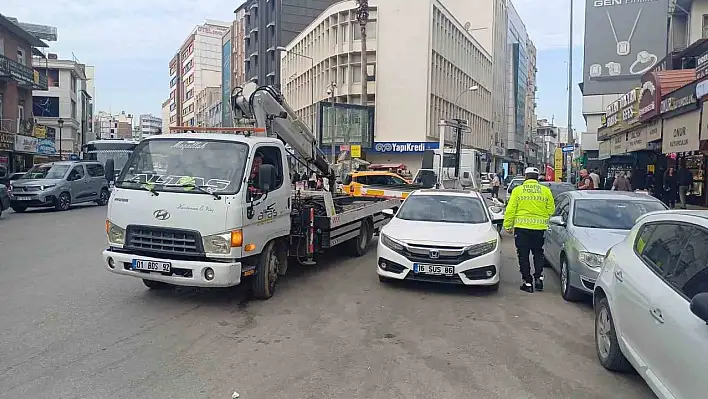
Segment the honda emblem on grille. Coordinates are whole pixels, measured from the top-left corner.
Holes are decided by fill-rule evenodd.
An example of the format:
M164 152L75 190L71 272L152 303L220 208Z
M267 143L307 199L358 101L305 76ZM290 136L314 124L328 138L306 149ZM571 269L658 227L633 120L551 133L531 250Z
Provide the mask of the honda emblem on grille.
M439 251L437 250L430 250L429 253L431 259L438 259L439 257Z
M165 210L161 209L154 211L153 215L156 219L161 220L166 220L170 218L170 213Z

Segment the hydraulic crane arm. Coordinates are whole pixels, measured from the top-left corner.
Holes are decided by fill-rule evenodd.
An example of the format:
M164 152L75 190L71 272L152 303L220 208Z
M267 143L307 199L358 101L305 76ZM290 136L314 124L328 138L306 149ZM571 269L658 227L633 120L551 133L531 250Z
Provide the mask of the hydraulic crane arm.
M267 85L259 86L251 81L242 88L236 88L232 94L231 105L236 120L247 119L255 120L257 127L265 128L268 135L277 137L292 148L309 165L314 165L324 176L333 176L334 172L327 160L325 155L317 146L317 141L315 136L290 107L281 94L275 87Z

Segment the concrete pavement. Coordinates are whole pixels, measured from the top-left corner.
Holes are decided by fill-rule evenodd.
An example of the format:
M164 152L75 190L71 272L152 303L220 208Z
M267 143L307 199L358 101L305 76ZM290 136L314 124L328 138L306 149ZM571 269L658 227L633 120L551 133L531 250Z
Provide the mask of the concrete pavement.
M547 292L528 294L518 291L518 277L510 237L503 241L506 262L499 293L428 285L380 284L374 271L374 248L365 258L332 258L312 268L295 267L279 284L277 294L269 301L250 300L243 288L216 290L180 289L151 293L139 280L111 275L101 266L100 251L105 245L104 228L105 208L88 205L66 212L36 211L25 214L4 213L0 221L0 398L230 398L235 390L244 398L437 398L649 398L654 397L639 376L611 374L598 365L593 342L593 315L589 304L567 304L560 298L557 275L547 269Z

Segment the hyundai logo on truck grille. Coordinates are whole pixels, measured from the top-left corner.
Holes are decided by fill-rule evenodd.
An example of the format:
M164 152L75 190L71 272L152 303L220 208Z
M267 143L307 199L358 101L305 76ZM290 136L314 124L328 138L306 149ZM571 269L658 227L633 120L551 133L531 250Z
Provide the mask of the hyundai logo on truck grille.
M170 213L165 210L160 209L155 211L154 211L153 215L156 219L161 220L166 220L170 218Z
M430 250L429 254L431 259L438 259L439 257L439 251L437 250Z

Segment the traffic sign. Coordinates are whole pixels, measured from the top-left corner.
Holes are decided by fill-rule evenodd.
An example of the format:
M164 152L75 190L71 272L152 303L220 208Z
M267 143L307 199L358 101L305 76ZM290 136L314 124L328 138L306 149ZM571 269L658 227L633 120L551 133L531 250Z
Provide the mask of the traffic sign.
M562 152L566 153L573 152L575 150L575 146L569 145L568 146L564 146L562 149Z

